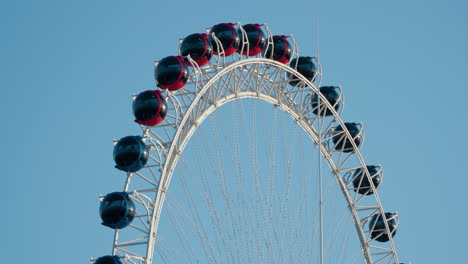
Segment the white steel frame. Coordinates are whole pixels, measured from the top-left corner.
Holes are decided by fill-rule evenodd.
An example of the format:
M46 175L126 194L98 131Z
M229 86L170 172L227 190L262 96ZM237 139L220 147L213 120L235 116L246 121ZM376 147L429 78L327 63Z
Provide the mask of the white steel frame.
M185 146L198 127L212 112L225 103L243 98L253 98L265 101L285 111L299 124L315 143L330 167L344 196L353 219L366 263L399 263L391 234L389 242L381 243L371 238L371 232L374 227L366 227L374 214L385 214L378 193L372 181L361 153L340 117L341 108L338 113L334 108L318 90L321 77L321 65L315 81L316 85L287 65L263 57L247 58L236 54L229 63L224 57L213 56L211 63L203 67L193 67L188 84L179 91L165 93L168 104L168 114L162 123L154 127L142 127L144 140L150 148L150 161L143 169L135 173L128 173L124 189L130 196L137 206L137 214L132 224L124 229L115 231L112 255L119 255L124 263L152 263L159 220L174 169ZM374 194L367 196L354 192L353 179L354 171L362 167ZM319 105L329 108L334 116L322 117L313 114L309 101L316 93L319 98ZM333 148L332 136L351 142L353 148L353 152L345 153ZM302 81L297 87L288 85L291 76L295 76ZM136 178L146 186L133 187L133 183ZM390 228L385 220L385 228L382 233L390 234ZM340 124L344 131L336 133L333 128ZM294 46L293 56L298 56L297 46L291 36ZM269 43L273 39L266 25ZM363 140L363 134L357 136Z

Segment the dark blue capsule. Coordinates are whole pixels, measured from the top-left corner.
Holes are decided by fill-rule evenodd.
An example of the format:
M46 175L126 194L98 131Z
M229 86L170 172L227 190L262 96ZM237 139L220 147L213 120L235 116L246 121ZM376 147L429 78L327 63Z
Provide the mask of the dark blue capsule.
M374 214L369 223L369 230L371 233L371 238L376 240L377 241L381 242L385 242L389 241L389 233L387 232L383 218L381 214ZM385 213L385 218L387 219L387 223L389 227L391 236L392 237L396 234L397 224L396 214L388 212Z
M106 195L102 201L101 201L99 210L101 219L102 219L102 224L113 229L121 229L126 227L133 221L135 214L135 205L126 192L114 192Z
M334 144L334 149L337 151L348 153L349 152L353 152L354 150L351 140L353 140L357 147L359 147L362 141L362 137L360 134L360 127L355 123L344 123L344 124L346 128L349 132L352 138L350 139L347 136L344 132L343 128L339 124L334 130L332 140Z
M290 63L289 66L294 69L306 78L307 80L312 81L316 75L317 71L317 68L313 61L312 57L302 57L302 56L298 58L294 58ZM298 76L292 76L289 72L288 75L289 79L290 77L289 84L293 86L297 86L301 81Z
M113 153L113 157L116 164L116 168L123 171L128 172L135 172L139 170L145 166L148 160L149 156L149 149L142 140L140 136L128 136L119 140L117 144L115 145Z
M371 185L367 177L366 176L365 172L361 167L354 172L353 177L353 182L354 190L360 194L370 195L373 194L373 189L372 191ZM375 188L378 188L382 180L382 177L380 171L380 167L371 165L370 166L366 166Z
M104 256L97 259L96 260L94 264L122 264L119 257L117 256Z
M333 86L323 86L319 88L321 94L325 96L326 100L332 105L336 112L337 111L338 111L340 107L340 95L337 90L337 87ZM311 105L313 109L313 113L317 116L320 112L320 116L329 116L333 115L332 111L324 104L320 102L319 98L320 97L316 94L315 93L311 100Z

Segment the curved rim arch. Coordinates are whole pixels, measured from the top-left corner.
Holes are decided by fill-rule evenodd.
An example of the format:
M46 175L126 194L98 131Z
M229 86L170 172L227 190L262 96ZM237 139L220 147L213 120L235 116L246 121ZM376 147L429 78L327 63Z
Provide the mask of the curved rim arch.
M220 106L226 103L243 98L252 98L262 100L277 106L289 114L306 132L320 149L321 154L330 166L344 196L353 219L365 258L367 263L376 263L389 257L398 264L396 252L391 235L388 249L373 245L376 239L370 239L364 230L364 226L375 213L384 213L377 191L372 181L369 181L374 194L375 204L370 206L360 204L362 197L353 198L342 175L356 168L349 168L345 166L352 156L360 163L359 167L364 169L366 176L370 177L363 158L354 140L348 140L352 145L353 151L347 155L340 152L338 162L333 155L334 149L327 144L334 127L330 124L340 125L343 129L344 137L348 139L352 138L339 115L314 84L289 66L269 59L261 58L249 58L242 60L236 61L220 69L215 67L215 74L206 81L194 81L194 87L199 89L190 93L191 100L186 111L182 111L181 102L177 97L177 92L168 94L174 105L174 109L179 109L180 118L173 123L175 131L169 142L162 143L158 141L160 149L164 148L167 152L160 168L161 174L157 189L157 193L153 204L147 241L146 256L140 259L147 264L152 263L155 242L160 217L173 172L178 160L186 145L201 123ZM331 110L333 117L327 118L332 120L324 132L316 131L314 125L317 120L323 120L328 117L319 117L306 110L307 105L304 101L304 96L308 93L313 93L319 95L319 102ZM288 86L288 78L284 79L287 73L297 76L304 84L297 87ZM250 74L260 77L260 88L252 87L246 81ZM233 77L235 81L243 81L234 86L230 85L215 90L217 82L230 82ZM276 77L272 79L272 74L283 75L282 84L277 84ZM118 230L114 240L114 254L118 250ZM125 190L128 190L131 180L132 174L128 174ZM144 133L146 137L150 136L150 131L155 128L145 128ZM245 76L237 76L235 71L248 72ZM359 211L372 212L363 218ZM388 235L390 234L388 224L384 221ZM373 253L371 249L378 249L378 253ZM296 103L298 94L303 95ZM379 258L373 261L373 257ZM157 155L161 156L159 150Z

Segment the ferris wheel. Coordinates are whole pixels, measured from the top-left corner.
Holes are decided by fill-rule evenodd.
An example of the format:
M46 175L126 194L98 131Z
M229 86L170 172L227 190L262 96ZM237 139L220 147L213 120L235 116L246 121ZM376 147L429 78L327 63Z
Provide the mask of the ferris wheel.
M112 254L91 261L96 264L156 263L399 263L393 239L398 226L398 214L384 211L378 193L383 176L381 165L366 164L360 150L365 138L362 123L345 122L341 119L344 103L342 88L338 86L321 86L322 68L317 57L300 56L293 36L273 35L267 25L222 23L207 29L206 33L192 34L181 40L178 55L166 57L155 63L155 80L160 89L144 91L133 97L133 113L142 130L142 135L128 136L116 141L114 149L115 167L127 174L123 191L110 193L101 197L100 212L103 225L115 230ZM229 102L233 111L222 115L216 114L225 110ZM267 110L265 116L257 112ZM192 153L191 158L185 157L186 153ZM352 239L345 238L352 232ZM236 172L230 178L228 172Z

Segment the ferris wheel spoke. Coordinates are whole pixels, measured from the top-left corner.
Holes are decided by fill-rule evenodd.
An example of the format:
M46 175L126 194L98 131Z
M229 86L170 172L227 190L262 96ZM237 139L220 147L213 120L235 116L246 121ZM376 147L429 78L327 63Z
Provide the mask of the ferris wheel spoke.
M234 259L234 257L231 250L228 250L232 247L228 245L232 243L235 238L236 232L234 223L235 221L232 214L228 215L224 214L229 220L227 222L222 220L222 216L220 212L218 212L218 208L215 204L215 200L212 193L210 193L210 204L211 204L216 216L217 216L215 220L218 227L218 232L221 230L228 230L222 227L231 223L231 231L227 233L227 237L224 241L224 246L225 252L230 252L231 259ZM221 194L224 204L230 208L231 200L227 191L225 184L226 179L221 179L217 182L225 186L220 186L219 190L221 190L220 196ZM215 176L219 172L220 168L220 161L216 159L211 151L207 151L207 155L209 159L213 164L209 167L217 169L215 172ZM208 144L207 137L205 136L201 138L204 138L203 142L200 147L204 145L205 149ZM209 179L205 178L204 186L211 188L209 184ZM235 251L240 251L237 247ZM212 173L208 175L213 175ZM202 162L200 159L200 163Z
M177 234L179 238L180 243L185 253L186 258L183 263L191 263L194 258L198 264L200 261L195 253L195 251L187 240L188 235L182 226L180 218L175 216L174 210L171 203L171 206L168 210L171 218L174 223L176 223L177 229ZM188 229L188 231L196 230L200 238L205 240L202 244L209 245L209 241L207 241L206 237L206 233L197 226L192 223L194 222L189 220L191 219L186 219L191 222L193 229ZM175 210L184 216L183 217L187 218L187 213L182 213L183 210L179 205ZM212 251L207 249L205 245L203 248L205 255L209 255ZM192 259L188 259L188 256L192 256ZM176 202L172 202L172 203L177 204Z
M211 190L203 183L200 185L203 186L203 199L205 200L207 208L208 209L211 221L212 232L217 234L221 233L220 236L215 238L215 244L209 242L211 255L213 256L211 259L216 262L216 259L220 259L222 261L221 253L213 253L216 252L225 252L228 247L227 239L224 234L222 226L220 219L220 214L214 205ZM191 208L192 215L196 215L195 225L203 227L203 233L199 233L199 237L205 241L209 241L206 230L202 222L199 214L197 210L196 211L197 206L194 200L192 193L189 189L189 185L186 181L184 184L185 191L189 193L188 199L190 199ZM204 175L201 177L205 183L207 180ZM192 172L192 177L195 177ZM203 236L200 235L203 234Z
M251 125L249 126L251 129L251 134L248 138L250 139L249 149L251 154L250 161L251 170L253 171L253 176L257 197L257 205L255 217L257 226L269 222L267 216L269 203L268 190L265 186L264 182L264 174L260 169L258 148L259 140L258 122L263 121L257 118L257 103L252 99L251 108ZM268 263L269 254L271 250L271 246L268 242L267 232L271 232L271 226L264 229L256 228L256 247L262 248L261 245L265 245L267 249L266 252L263 250L258 250L259 254L257 258L259 263ZM242 111L242 118L246 120L249 112ZM244 121L247 125L247 121Z
M238 223L242 226L248 226L248 224L245 217L242 217L242 215L247 216L249 215L248 211L249 197L247 197L249 194L247 187L244 183L245 183L246 175L244 175L244 171L241 162L240 151L239 147L240 143L239 132L239 125L238 116L239 102L235 102L237 103L232 104L232 124L234 137L231 145L234 150L234 158L233 162L235 167L237 177L236 178L237 193L240 195L238 205L242 211L238 213ZM246 235L242 242L242 245L246 245L242 249L246 252L245 261L252 263L254 261L250 251L253 247L252 243L253 239L252 239L250 230L245 229L244 234Z
M252 129L252 133L250 146L251 152L251 166L254 173L255 184L259 195L258 203L260 208L256 214L257 220L257 225L261 225L268 221L265 217L267 196L267 191L264 187L264 183L262 179L260 179L264 177L259 170L260 166L259 162L258 145L258 136L259 138L257 122L261 121L257 118L257 106L256 101L252 100L251 107L252 111L251 117L252 121L251 125ZM257 243L258 247L262 247L260 245L264 244L266 240L265 232L257 231ZM261 253L259 257L259 263L267 263L265 251L257 250ZM245 111L242 112L245 113ZM267 246L270 247L270 245Z
M249 166L247 168L247 175L243 175L242 179L238 179L237 183L240 187L241 191L245 193L242 203L244 214L248 217L239 217L244 224L244 225L248 227L246 234L249 234L246 240L248 241L248 257L250 262L254 262L263 263L261 251L258 248L260 244L261 237L257 227L262 221L259 212L262 212L260 201L263 201L261 190L259 187L259 173L256 165L257 163L257 155L256 148L253 144L256 134L255 126L251 126L246 118L246 114L243 101L240 101L235 104L235 111L240 113L239 115L235 115L236 121L235 120L236 131L239 131L239 125L242 130L243 139L242 142L248 143L247 150L243 153L248 153ZM239 150L240 143L238 136L235 149ZM240 163L235 164L241 167L236 170L240 171L243 167ZM240 117L241 122L236 120ZM247 196L247 201L245 201L245 196ZM252 122L256 122L254 118ZM247 179L251 179L250 183Z
M267 211L269 219L273 219L273 210L275 195L274 197L276 186L276 181L275 181L277 173L276 170L276 145L273 139L277 139L277 120L278 110L275 106L273 112L273 117L272 119L273 123L271 127L271 140L267 143L270 147L268 148L270 152L269 155L269 164L267 173L268 175L268 201L269 201L268 205L268 209ZM274 261L274 253L271 247L273 243L273 235L274 233L276 238L276 230L273 225L272 220L269 225L268 234L268 243L270 252L269 253L270 261Z
M242 231L238 229L239 225L237 224L233 214L236 210L233 210L233 199L229 190L229 186L228 186L226 177L224 173L225 167L222 161L223 160L217 157L221 157L221 152L219 146L223 145L218 139L217 135L219 135L217 128L214 122L211 122L214 134L213 136L216 148L216 156L215 158L218 165L220 176L222 193L229 218L232 225L232 232L231 245L235 245L236 249L237 256L241 256L241 251L242 249L237 246L242 244L238 240L238 235Z
M185 191L189 193L187 202L191 213L185 210L175 199L171 197L171 204L175 205L178 213L181 217L175 217L173 211L171 216L172 220L176 223L177 227L178 234L182 243L188 243L187 235L182 227L182 223L179 219L185 220L187 222L183 222L183 226L187 227L187 226L191 227L187 230L193 230L197 232L192 232L192 236L196 237L201 243L206 256L209 258L210 263L216 263L215 260L220 258L219 252L216 248L210 241L207 236L207 233L204 225L200 222L199 215L193 213L196 206L191 198L191 192L189 187L184 182L183 186ZM189 216L193 215L193 217Z
M158 253L161 258L163 263L191 263L190 259L188 259L185 257L179 254L177 250L168 246L165 245L168 245L164 243L164 240L159 238L158 241L157 246L156 248Z

